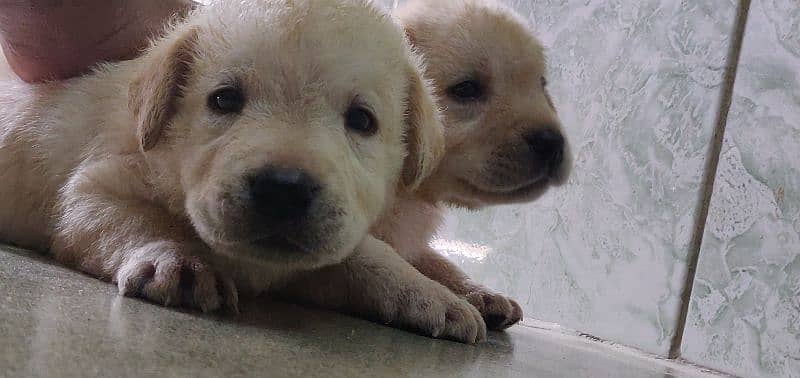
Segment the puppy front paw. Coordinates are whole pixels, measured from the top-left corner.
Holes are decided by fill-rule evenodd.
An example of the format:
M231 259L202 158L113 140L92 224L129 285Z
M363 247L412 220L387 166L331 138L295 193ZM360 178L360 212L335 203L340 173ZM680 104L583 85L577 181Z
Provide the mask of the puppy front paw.
M399 296L400 300L395 309L393 318L390 322L395 322L404 327L435 338L441 338L471 344L486 341L486 324L477 309L464 299L460 298L439 284L432 284L427 286L408 290Z
M480 287L474 287L466 296L467 300L480 312L489 330L504 330L522 320L523 316L522 310L518 303L510 298L493 292L486 288Z
M211 265L194 255L184 252L181 245L173 243L152 243L132 254L119 269L114 280L118 286L121 295L141 297L166 306L185 306L195 308L208 312L224 309L238 314L238 292L232 280L216 271Z

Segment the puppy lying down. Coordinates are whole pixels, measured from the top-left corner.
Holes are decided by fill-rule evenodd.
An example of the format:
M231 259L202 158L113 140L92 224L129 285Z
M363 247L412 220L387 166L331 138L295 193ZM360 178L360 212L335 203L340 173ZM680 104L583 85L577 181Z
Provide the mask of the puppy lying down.
M473 343L486 337L481 314L469 302L415 270L387 245L367 235L368 227L382 216L397 190L411 191L432 171L443 150L443 137L434 102L400 29L391 19L364 0L287 0L279 1L218 2L196 11L174 26L139 59L101 66L91 75L61 83L32 86L14 82L0 84L0 240L52 253L61 262L118 285L121 294L139 296L164 305L186 305L210 311L222 308L236 309L238 292L252 295L268 291L371 318L432 336Z
M414 193L402 195L393 210L374 227L373 234L392 245L399 254L427 276L443 284L478 308L490 329L504 329L522 319L522 310L516 302L492 291L470 279L457 267L430 247L429 242L442 220L441 205L446 204L473 209L490 205L533 201L550 187L564 184L570 168L570 155L556 111L546 89L544 50L521 17L495 2L486 0L411 0L395 11L416 49L423 55L427 67L426 73L443 108L443 121L445 125L446 154L430 178Z

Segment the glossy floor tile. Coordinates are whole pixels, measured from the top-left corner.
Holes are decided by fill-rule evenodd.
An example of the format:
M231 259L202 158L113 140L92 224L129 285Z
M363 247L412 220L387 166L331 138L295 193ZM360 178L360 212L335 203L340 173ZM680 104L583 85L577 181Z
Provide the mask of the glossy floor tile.
M69 270L28 252L0 246L0 377L227 377L250 376L355 377L359 376L546 377L685 377L709 375L691 368L626 353L583 339L525 327L514 327L507 333L493 333L488 343L472 346L431 339L345 316L291 305L264 301L246 303L237 319L206 316L166 308L118 296L114 286Z
M683 345L683 356L697 363L744 376L800 377L800 3L793 0L754 0L751 4L722 154L701 253Z

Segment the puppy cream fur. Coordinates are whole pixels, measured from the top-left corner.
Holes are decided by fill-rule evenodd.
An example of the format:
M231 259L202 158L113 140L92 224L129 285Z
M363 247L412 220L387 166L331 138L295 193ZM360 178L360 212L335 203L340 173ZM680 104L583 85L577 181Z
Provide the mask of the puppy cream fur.
M473 343L485 337L485 326L477 310L440 284L420 274L384 244L366 235L369 226L382 216L398 189L413 190L434 169L444 149L442 130L432 97L400 28L389 17L365 0L254 0L237 2L220 1L198 10L174 25L138 60L100 66L93 74L61 83L30 85L12 81L0 84L0 240L51 253L60 261L105 280L116 282L122 294L141 296L161 304L194 306L210 312L221 307L236 308L238 293L281 292L296 299L373 318L431 335ZM278 166L304 171L317 182L312 210L301 225L272 231L254 214L247 181L260 169ZM347 129L343 115L356 103L371 110L379 127L373 136ZM209 106L219 88L236 88L245 99L242 109L221 115ZM276 236L284 242L270 245Z
M447 148L445 156L430 178L417 191L401 197L394 209L373 228L373 234L390 244L400 255L427 276L446 286L459 295L468 299L482 314L490 329L505 329L522 319L522 310L516 302L473 281L453 264L430 247L429 242L442 220L442 205L447 204L475 209L489 205L533 201L553 185L560 185L566 180L570 167L569 148L564 144L558 157L550 160L546 169L533 139L543 131L548 132L554 146L564 142L557 113L546 89L544 51L523 19L498 3L485 0L411 0L395 12L412 42L427 64L426 72L442 105ZM460 99L452 93L455 86L468 81L479 83L480 95L473 99Z

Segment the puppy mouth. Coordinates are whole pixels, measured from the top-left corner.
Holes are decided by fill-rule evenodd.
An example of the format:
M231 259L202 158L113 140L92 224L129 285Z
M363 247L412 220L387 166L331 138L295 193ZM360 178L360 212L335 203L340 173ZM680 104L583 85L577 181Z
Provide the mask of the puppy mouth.
M482 197L490 197L499 202L506 201L524 201L534 199L545 192L551 185L551 179L545 176L538 179L519 185L511 187L495 187L489 188L477 185L465 179L460 179L461 183L477 196Z

